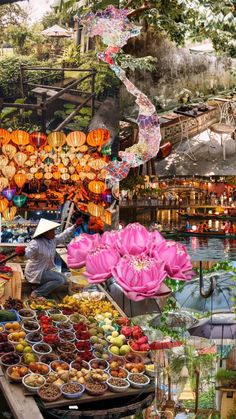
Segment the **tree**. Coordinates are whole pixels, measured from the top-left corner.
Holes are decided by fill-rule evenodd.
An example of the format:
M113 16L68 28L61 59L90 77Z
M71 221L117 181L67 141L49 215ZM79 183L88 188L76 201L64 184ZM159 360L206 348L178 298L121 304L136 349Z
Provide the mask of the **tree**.
M6 30L6 34L7 38L16 50L16 52L22 55L25 54L26 50L25 46L26 44L27 38L30 38L32 34L31 30L24 24L21 24L17 26L13 25L8 26Z

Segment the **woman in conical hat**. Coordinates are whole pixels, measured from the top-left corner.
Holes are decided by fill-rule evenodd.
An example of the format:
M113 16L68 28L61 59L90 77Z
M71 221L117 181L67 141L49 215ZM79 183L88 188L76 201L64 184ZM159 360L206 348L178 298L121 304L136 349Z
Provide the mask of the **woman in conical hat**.
M60 286L66 283L66 279L64 275L56 271L55 268L54 260L56 252L56 247L60 244L65 243L66 239L70 237L81 222L81 219L77 220L76 224L57 235L55 233L55 229L61 225L49 220L41 218L38 224L32 239L27 246L25 250L25 255L27 260L25 271L25 276L27 281L38 286L35 291L31 292L31 297L34 298L45 297Z

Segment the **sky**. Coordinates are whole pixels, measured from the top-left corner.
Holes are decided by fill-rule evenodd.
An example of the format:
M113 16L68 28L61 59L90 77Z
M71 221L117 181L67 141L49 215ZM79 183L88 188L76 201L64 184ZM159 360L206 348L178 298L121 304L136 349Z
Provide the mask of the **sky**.
M51 10L50 7L54 2L54 0L29 0L25 1L21 2L23 3L18 3L22 6L28 11L29 11L30 19L31 22L35 22L41 18L45 13Z

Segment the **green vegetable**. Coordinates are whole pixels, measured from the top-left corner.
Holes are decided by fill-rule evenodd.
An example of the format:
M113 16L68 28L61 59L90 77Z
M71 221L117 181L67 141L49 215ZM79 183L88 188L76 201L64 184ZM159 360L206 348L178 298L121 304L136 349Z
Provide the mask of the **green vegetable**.
M17 320L16 313L8 310L0 310L0 322L4 322L13 321Z

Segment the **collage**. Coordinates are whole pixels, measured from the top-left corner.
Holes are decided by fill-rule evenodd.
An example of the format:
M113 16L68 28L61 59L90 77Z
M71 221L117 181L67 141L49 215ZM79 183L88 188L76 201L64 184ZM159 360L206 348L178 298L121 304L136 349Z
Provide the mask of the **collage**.
M0 419L93 419L236 419L236 0L0 0L0 406Z

